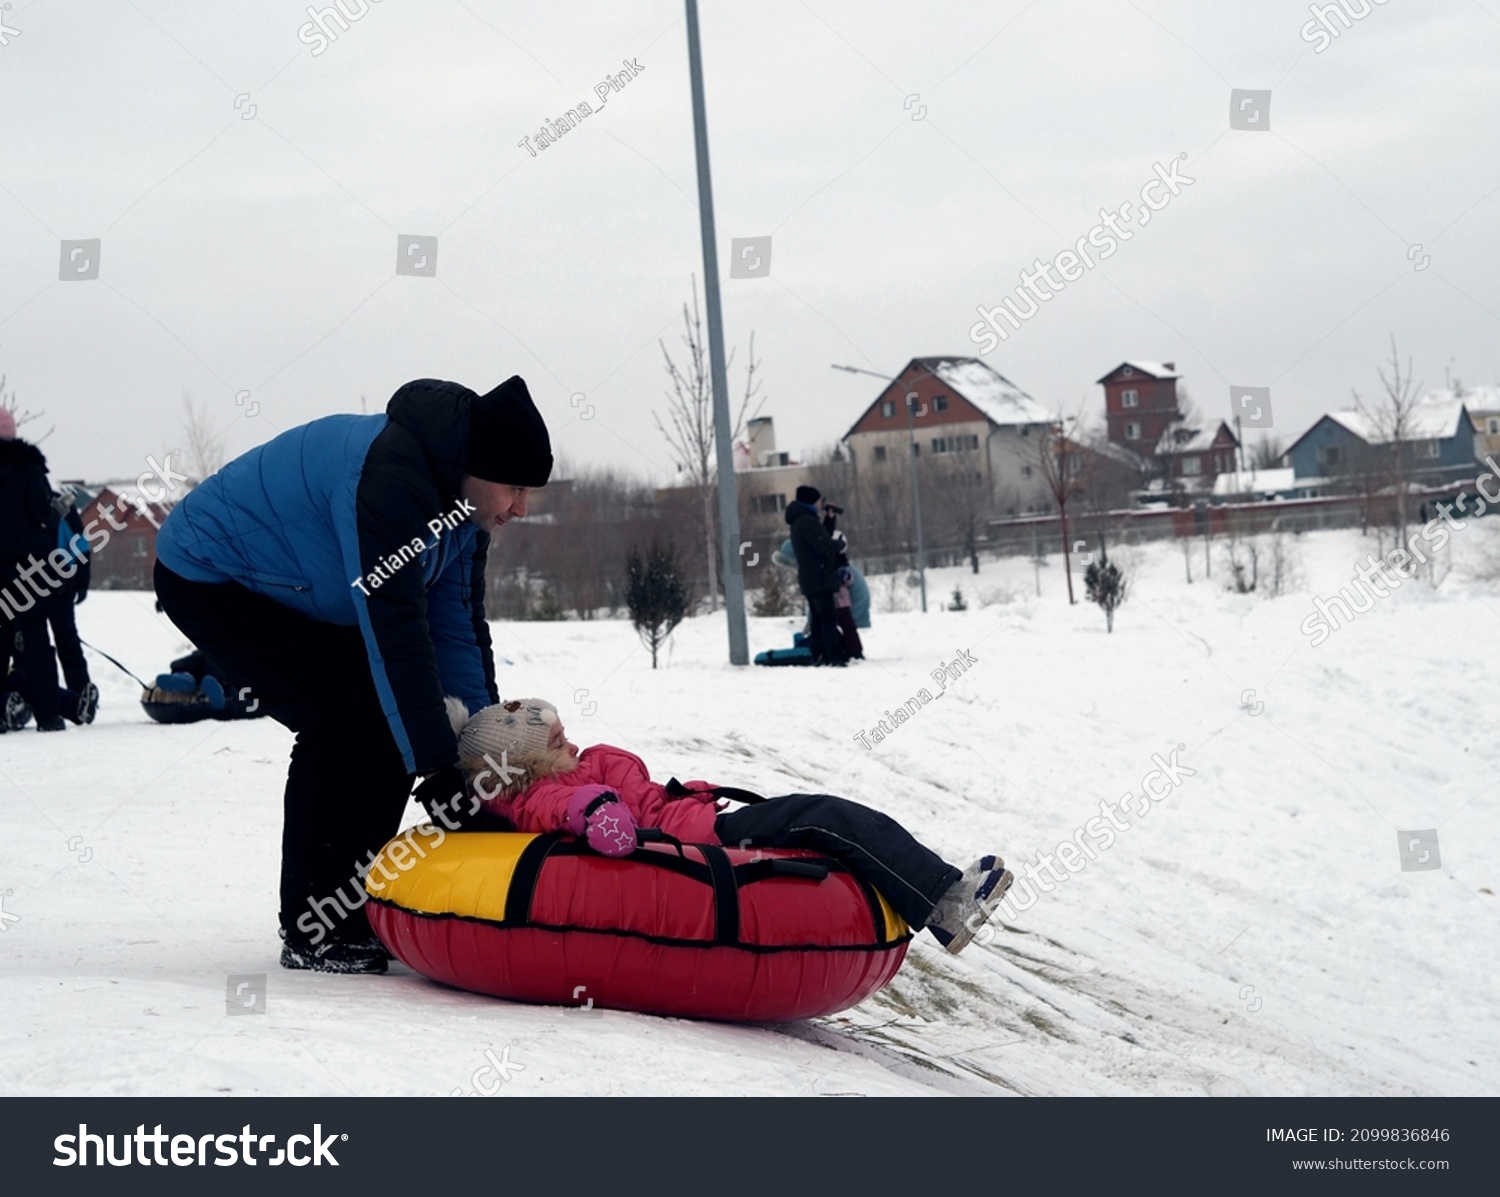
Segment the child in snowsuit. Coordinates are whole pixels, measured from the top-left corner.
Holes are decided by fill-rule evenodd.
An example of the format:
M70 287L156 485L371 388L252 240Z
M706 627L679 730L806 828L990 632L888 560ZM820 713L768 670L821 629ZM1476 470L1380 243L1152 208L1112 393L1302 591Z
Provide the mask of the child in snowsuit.
M637 828L657 828L686 843L811 849L831 855L876 887L912 928L927 928L950 953L962 951L1000 901L1013 878L998 856L986 855L964 872L946 863L886 815L838 796L798 794L772 798L728 813L713 784L695 780L673 789L652 780L641 758L614 746L596 745L581 751L567 740L556 707L538 698L491 705L469 718L461 703L449 702L450 716L459 735L460 767L484 811L524 832L572 831L604 855L625 856L637 848Z
M850 588L852 573L847 554L841 551L838 555L840 586L834 596L835 617L843 642L846 654L851 659L864 660L862 644L853 615Z

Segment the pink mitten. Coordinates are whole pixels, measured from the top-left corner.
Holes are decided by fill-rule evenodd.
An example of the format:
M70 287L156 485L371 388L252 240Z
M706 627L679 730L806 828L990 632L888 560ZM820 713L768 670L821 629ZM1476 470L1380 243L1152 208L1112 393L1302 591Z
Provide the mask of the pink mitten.
M585 837L590 847L602 855L618 857L630 854L637 846L635 817L614 791L603 785L591 784L578 787L573 793L567 808L566 825L574 834Z

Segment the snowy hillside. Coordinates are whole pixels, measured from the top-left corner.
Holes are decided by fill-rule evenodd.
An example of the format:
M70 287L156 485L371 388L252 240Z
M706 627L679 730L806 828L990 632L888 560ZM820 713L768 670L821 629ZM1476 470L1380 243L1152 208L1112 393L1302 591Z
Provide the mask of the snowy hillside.
M1190 586L1175 545L1134 550L1132 590L1109 636L1097 607L1066 604L1060 561L1043 570L1038 599L1031 563L1017 559L930 576L931 613L884 611L915 593L872 578L876 612L864 662L843 670L730 668L722 617L682 626L659 672L623 621L495 625L503 693L556 701L577 743L612 742L638 751L659 776L705 777L770 793L826 790L884 808L956 863L998 849L1015 869L1059 847L1173 753L1190 776L982 946L953 959L920 935L893 984L847 1016L764 1029L516 1005L441 988L396 965L386 978L333 977L279 970L275 932L281 787L291 737L271 721L161 728L141 714L134 682L92 657L105 702L94 727L0 736L0 1009L0 1086L6 1094L442 1094L469 1089L489 1050L515 1067L501 1094L1497 1094L1500 1086L1500 688L1495 671L1500 584L1480 577L1500 554L1500 519L1455 534L1452 572L1438 588L1412 580L1314 649L1299 626L1375 546L1351 530L1300 539L1300 587L1275 600L1226 592L1222 559L1206 581L1198 546ZM150 676L185 646L144 594L97 593L78 611L82 635ZM936 701L868 750L856 739L964 650L977 661ZM227 975L269 974L266 1016L226 1017ZM1437 829L1441 869L1402 871L1398 832ZM752 651L789 642L793 620L751 620ZM940 610L959 584L970 609Z

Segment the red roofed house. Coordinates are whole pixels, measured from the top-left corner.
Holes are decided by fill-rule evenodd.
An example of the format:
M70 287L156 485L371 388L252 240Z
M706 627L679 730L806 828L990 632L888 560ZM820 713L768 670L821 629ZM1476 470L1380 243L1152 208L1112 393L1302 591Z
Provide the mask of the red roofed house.
M74 485L79 494L78 511L92 547L91 586L103 589L153 590L156 535L171 509L171 503L149 501L141 495L137 486L133 483L105 483L90 500L84 497L94 490ZM101 533L108 533L108 543L100 541Z
M991 514L1012 514L1048 510L1052 501L1036 464L1035 435L1056 425L1056 419L1035 399L976 357L913 357L843 436L857 480L875 487L906 486L915 439L915 454L933 468L922 471L924 488L932 470L940 491L973 488ZM907 432L906 395L915 396Z
M1147 459L1165 479L1169 489L1212 490L1216 475L1234 471L1239 440L1222 419L1214 429L1197 428L1185 423L1177 391L1178 374L1174 362L1125 361L1097 381L1104 387L1107 439Z

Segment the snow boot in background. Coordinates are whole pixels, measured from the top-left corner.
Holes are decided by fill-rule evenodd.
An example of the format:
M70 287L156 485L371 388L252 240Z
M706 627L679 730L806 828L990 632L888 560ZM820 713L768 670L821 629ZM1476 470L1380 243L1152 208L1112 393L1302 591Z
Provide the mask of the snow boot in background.
M958 954L969 944L997 906L1015 878L999 856L985 856L965 871L937 903L925 926L949 953Z
M91 724L94 720L97 712L99 701L99 692L97 686L92 683L87 683L79 693L76 710L76 722L80 724Z
M18 731L23 729L33 716L31 708L19 691L10 691L6 697L3 715L5 730L10 731Z
M328 938L317 944L296 931L290 934L283 928L280 933L284 942L280 958L282 968L348 974L385 974L391 956L373 933L362 939L338 939Z
M40 732L53 732L66 730L66 724L61 716L53 716L49 719L45 720L38 720L36 730Z

